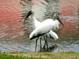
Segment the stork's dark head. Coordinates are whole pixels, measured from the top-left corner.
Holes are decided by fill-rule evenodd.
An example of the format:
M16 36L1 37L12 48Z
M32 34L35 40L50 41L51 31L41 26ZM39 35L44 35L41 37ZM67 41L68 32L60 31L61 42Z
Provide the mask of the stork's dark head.
M63 25L62 20L61 22L59 15L61 14L58 12L53 12L52 16L53 14L53 19L56 20L58 20L60 23L61 24Z
M29 11L26 16L25 19L26 19L31 15L34 13L31 11Z

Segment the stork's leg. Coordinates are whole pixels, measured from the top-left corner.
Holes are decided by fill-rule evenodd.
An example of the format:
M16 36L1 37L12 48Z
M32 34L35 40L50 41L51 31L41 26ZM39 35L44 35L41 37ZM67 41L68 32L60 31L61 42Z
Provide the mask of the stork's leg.
M36 40L35 51L36 53L37 43L37 42L39 38L36 38Z
M48 51L48 46L47 35L45 35L45 38L46 48Z
M41 42L42 36L39 37L40 41L40 52L42 48L42 46Z
M43 49L45 49L46 44L45 39L45 35L43 36L44 38L44 44Z
M48 48L47 36L45 34L44 36L44 40L45 42L43 48L45 50L49 49Z

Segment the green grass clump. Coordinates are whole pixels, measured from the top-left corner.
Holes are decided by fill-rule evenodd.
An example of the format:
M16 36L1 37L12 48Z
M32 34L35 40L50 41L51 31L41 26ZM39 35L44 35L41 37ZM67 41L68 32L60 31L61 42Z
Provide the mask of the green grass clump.
M12 55L8 53L0 53L0 59L25 59L27 57L16 55Z
M55 53L47 52L43 52L39 53L41 52L35 53L19 53L21 52L17 53L18 52L12 53L6 53L0 52L0 59L79 59L79 53L69 52Z

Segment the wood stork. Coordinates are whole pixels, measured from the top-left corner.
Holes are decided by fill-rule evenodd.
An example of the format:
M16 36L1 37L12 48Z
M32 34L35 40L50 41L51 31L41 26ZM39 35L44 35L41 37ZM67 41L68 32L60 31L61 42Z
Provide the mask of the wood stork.
M46 37L49 37L55 40L59 39L58 38L58 36L54 31L50 30L47 34L46 32ZM46 44L48 49L48 44L46 39L44 35L40 37L41 38L38 37L37 37L35 50L36 52L37 42L38 38L40 39L40 50L41 48L41 40L43 36L43 39L45 39L45 43L43 47L44 47L44 49ZM38 27L40 27L38 26L42 23L40 22L34 17L33 17L35 29Z
M34 19L35 30L30 35L29 37L31 39L37 38L36 40L36 46L37 46L37 40L38 40L38 38L41 40L40 38L40 36L44 35L45 34L49 35L56 40L58 39L58 35L54 32L54 30L56 30L59 29L59 24L61 23L61 24L63 24L60 20L59 18L59 14L55 12L53 13L53 19L47 19L45 21L42 22L40 22L35 17L32 18ZM27 15L26 18L28 18L32 13L30 10L29 13ZM44 41L47 42L47 40ZM41 44L41 41L40 41L40 44ZM37 37L39 37L37 38ZM53 31L52 31L53 30ZM48 33L48 34L47 33Z
M59 29L60 22L62 24L63 24L60 20L58 16L58 13L55 12L53 15L53 19L46 19L45 21L41 22L39 26L30 34L29 38L32 39L38 37L36 36L40 36L49 32L50 32L50 30L56 31L55 30Z

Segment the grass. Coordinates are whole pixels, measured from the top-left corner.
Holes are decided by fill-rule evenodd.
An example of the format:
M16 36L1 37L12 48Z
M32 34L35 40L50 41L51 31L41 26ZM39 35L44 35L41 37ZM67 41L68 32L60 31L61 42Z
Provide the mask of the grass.
M29 53L31 52L27 53L22 53L18 52L14 53L7 52L9 53L6 52L2 53L4 52L0 52L0 59L79 59L79 53L70 52L56 53L45 52L41 52L35 53L33 52Z

